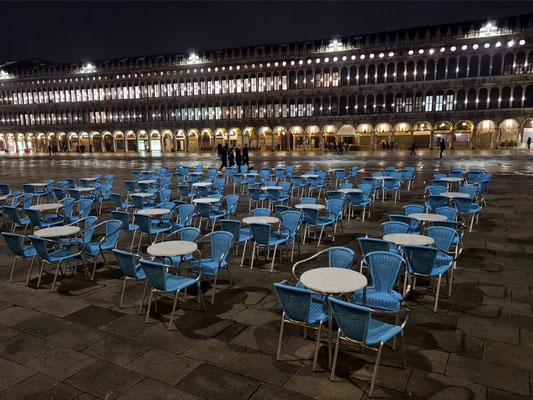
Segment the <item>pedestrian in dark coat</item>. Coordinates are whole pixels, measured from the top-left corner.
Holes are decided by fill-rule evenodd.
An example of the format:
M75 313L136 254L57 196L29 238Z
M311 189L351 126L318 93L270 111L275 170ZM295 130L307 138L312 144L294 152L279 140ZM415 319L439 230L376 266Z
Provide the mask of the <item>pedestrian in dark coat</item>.
M249 167L249 157L248 148L247 144L245 144L242 151L242 157L243 165L245 165Z
M222 170L222 168L227 168L227 145L225 145L222 150L221 155L220 153L221 165L219 169L220 170Z
M228 148L227 153L228 160L229 164L230 167L234 165L235 163L234 155L233 150L232 148Z
M443 152L445 151L446 145L444 138L441 138L440 145L440 158L444 157L443 156Z
M238 168L240 169L240 167L242 163L242 158L241 151L239 147L236 147L235 152L235 160Z

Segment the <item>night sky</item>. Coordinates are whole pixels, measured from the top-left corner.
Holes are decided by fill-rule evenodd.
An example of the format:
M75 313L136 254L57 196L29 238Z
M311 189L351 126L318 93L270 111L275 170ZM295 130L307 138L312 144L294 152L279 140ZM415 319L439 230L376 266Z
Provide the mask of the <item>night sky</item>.
M0 2L3 36L0 48L0 62L36 58L40 58L55 62L71 62L123 57L188 52L253 45L322 39L443 23L493 18L533 13L533 1L405 1L359 1L341 2L267 1L209 2L191 1L158 2L152 1L118 2L110 1L62 2L34 1Z

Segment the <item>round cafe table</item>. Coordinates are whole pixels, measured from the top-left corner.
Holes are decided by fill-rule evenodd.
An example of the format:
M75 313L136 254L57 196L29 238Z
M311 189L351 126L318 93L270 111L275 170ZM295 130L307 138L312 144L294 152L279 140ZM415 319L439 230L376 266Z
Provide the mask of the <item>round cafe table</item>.
M325 205L321 204L298 204L294 206L297 209L309 208L319 210L325 209L326 207Z
M77 188L71 189L81 192L92 192L96 190L96 188L92 187L75 187Z
M156 193L139 192L137 193L133 193L130 195L134 196L138 196L142 198L149 198L154 196L155 194Z
M30 183L29 185L36 187L47 187L48 185L47 183L41 182L39 183Z
M211 204L213 203L217 203L221 201L221 199L208 197L209 198L201 198L193 199L192 202L195 203L207 203Z
M41 212L52 211L56 211L59 209L64 207L65 206L61 203L47 203L43 204L39 204L31 206L30 209L36 210Z
M303 178L319 178L319 175L317 174L305 174L300 176Z
M0 202L4 201L10 198L10 196L8 195L4 195L6 196L0 196Z
M86 178L80 178L80 182L82 180L84 180L88 182L96 182L97 180L97 178L93 177L90 177Z
M377 177L372 177L373 179L377 179L375 180L381 181L389 179L396 179L390 176L375 176Z
M361 193L362 191L363 190L352 188L346 188L344 189L337 189L337 191L347 194L350 193Z
M35 236L43 238L53 238L73 236L74 235L81 231L81 227L70 225L68 226L57 226L36 230L34 233Z
M197 250L199 248L195 242L178 240L173 241L167 241L154 244L150 245L147 249L148 254L154 257L172 257L184 255L191 253Z
M193 187L210 187L212 184L209 182L197 182L192 184Z
M440 195L443 196L450 198L469 198L470 196L469 194L460 192L445 192L440 194Z
M303 273L300 277L301 283L307 288L325 295L336 295L352 293L365 288L368 284L367 279L364 275L351 269L337 268L315 268ZM328 323L329 338L328 343L328 361L331 368L332 354L332 323L331 310L328 303L329 318Z
M253 216L251 217L247 217L242 220L243 223L248 224L255 223L274 224L279 222L279 219L276 217L265 217Z
M408 234L388 234L383 236L383 240L385 240L400 246L405 245L409 245L426 246L434 244L434 239L430 237L424 235Z
M444 178L440 178L439 180L452 183L458 183L463 181L463 178L455 177L442 177Z
M261 188L261 189L266 191L266 190L270 189L283 190L283 188L279 186L264 186L262 187Z
M142 209L137 211L136 213L144 215L152 216L152 217L165 215L170 213L172 211L171 210L164 208L153 208L149 209Z
M438 221L446 221L447 217L443 215L438 214L424 213L412 213L414 214L409 214L408 216L415 219L419 221L427 222Z
M153 184L157 182L158 181L150 179L146 179L144 180L140 180L136 183L141 184L145 184L149 185Z

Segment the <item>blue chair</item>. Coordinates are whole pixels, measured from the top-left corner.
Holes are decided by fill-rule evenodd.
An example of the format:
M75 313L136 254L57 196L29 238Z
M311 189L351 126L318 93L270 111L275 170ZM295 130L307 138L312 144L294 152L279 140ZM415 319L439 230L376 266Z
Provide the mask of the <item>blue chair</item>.
M414 172L410 170L406 169L403 169L399 171L401 178L402 182L407 182L408 185L407 190L410 191L414 185Z
M225 197L226 203L226 209L224 210L225 214L225 218L231 218L231 215L235 216L235 218L237 218L236 209L237 211L238 204L240 197L237 195L229 195Z
M290 207L286 205L279 205L279 204L274 206L274 212L279 216L282 212L291 210L291 207Z
M279 283L275 283L274 286L278 299L283 311L281 321L281 325L276 360L280 360L281 345L283 340L284 328L285 323L301 326L306 328L317 329L317 340L316 338L313 366L313 370L316 370L317 361L320 344L321 332L323 324L328 320L328 311L324 304L313 302L311 290L300 288L290 286L287 280Z
M440 207L435 210L436 214L446 216L448 221L456 221L457 219L458 210L456 208L448 207Z
M397 222L401 222L405 223L409 225L409 233L413 234L417 234L420 233L415 230L412 229L414 225L415 227L418 222L417 220L408 216L403 215L399 214L390 214L389 217L389 221Z
M180 267L176 267L160 263L141 259L140 264L152 288L150 292L145 323L149 322L150 310L153 297L161 296L169 294L174 294L174 300L169 323L168 330L171 330L178 298L180 292L190 287L196 287L198 291L198 301L202 306L203 310L205 311L200 283L202 272L200 268ZM174 274L166 271L169 270L183 270L187 271L187 277L191 274L197 274L195 279Z
M195 206L191 204L182 204L177 207L178 221L172 225L172 229L175 230L181 229L190 226L193 218L195 214Z
M133 206L136 210L140 210L144 209L153 208L153 206L147 202L145 202L145 198L141 196L134 194L130 196Z
M388 341L398 336L402 339L402 358L404 368L405 362L403 343L403 330L406 324L407 320L403 322L400 326L390 324L373 319L371 309L339 300L329 297L329 303L333 317L339 326L338 330L330 380L334 380L336 366L341 339L371 349L377 353L369 394L372 398L374 389L383 346Z
M298 191L299 195L301 195L303 190L305 189L306 185L301 176L292 176L291 179L291 184L292 188L291 191L291 195L292 197L295 187Z
M106 267L108 267L108 263L103 251L114 249L117 244L121 230L123 224L121 220L112 219L101 223L91 228L93 232L101 226L105 226L105 235L97 242L92 242L84 243L83 257L92 257L94 262L91 276L91 280L94 280L98 256L101 255L104 261Z
M249 210L250 212L252 203L257 203L255 204L261 203L262 208L266 199L266 195L261 193L261 189L249 187L248 189L249 197Z
M386 193L389 191L394 193L394 202L396 203L399 198L401 197L400 194L400 188L401 190L400 181L397 179L385 179L384 181L383 179L382 192L382 202L384 201Z
M288 236L282 233L271 233L271 224L253 223L249 224L252 240L254 241L250 269L253 269L253 267L256 251L259 251L259 248L265 248L269 251L272 246L274 249L270 272L273 272L273 269L275 260L275 256L279 245L283 245L287 246Z
M215 182L215 188L214 193L218 194L223 195L223 192L225 184L225 180L223 179L216 179Z
M109 174L111 175L106 175L106 185L108 185L112 186L114 181L114 175L113 175Z
M363 192L348 192L347 195L348 205L347 203L348 209L348 220L350 220L353 214L352 211L356 208L362 208L362 221L364 223L366 210L368 205L368 217L370 217L370 207L372 203L370 197L365 195Z
M31 257L31 264L26 281L26 286L28 285L31 272L34 263L35 257L37 254L36 249L32 245L24 247L23 242L23 236L14 233L2 232L2 235L9 249L14 257L9 279L10 284L12 281L15 267L18 259L21 258L26 259Z
M198 228L189 226L176 230L161 238L160 242L171 240L179 240L192 242L196 242L199 237L201 232ZM190 254L169 257L165 257L165 262L170 264L174 266L179 266L183 261L187 262L191 261L193 257L193 253L188 253Z
M209 222L212 221L212 227L211 231L213 232L215 227L216 221L220 219L226 217L224 212L213 210L211 204L207 203L197 202L196 207L198 213L199 223L198 227L201 228L202 221L206 220L206 228L209 229Z
M202 274L208 277L214 277L213 290L211 304L213 304L216 290L216 285L218 274L221 269L225 269L228 275L230 286L233 286L227 260L228 255L234 242L234 238L232 233L225 231L216 231L208 234L198 241L198 243L209 240L210 244L211 252L210 258L190 261L189 264L192 267L200 267L202 271Z
M281 223L281 235L288 235L287 240L287 245L292 242L291 259L291 263L293 260L295 243L299 237L299 233L301 218L300 212L292 210L287 210L278 213ZM299 241L298 244L299 254L301 254L300 243Z
M268 204L269 208L273 208L272 206L276 204L276 203L283 204L284 202L288 202L289 197L286 195L284 195L283 190L280 189L268 188L266 190L266 199L268 200Z
M362 183L365 184L371 185L374 191L375 190L379 190L381 187L380 181L371 177L363 177L362 179Z
M162 189L158 192L159 198L159 203L166 203L170 202L171 194L172 193L170 189Z
M401 294L393 289L397 281L402 268L406 271L405 262L401 256L387 251L375 251L365 255L365 262L368 266L372 284L366 288L366 298L363 291L354 292L353 303L365 306L377 311L392 312L396 313L400 311L401 305L409 292L411 286L409 282ZM406 279L410 280L410 275L406 273Z
M80 244L67 247L68 248L62 246L57 250L50 252L47 246L47 243L51 243L53 248L60 244L55 241L49 240L34 236L29 236L33 246L36 250L38 256L41 261L38 278L37 287L41 287L40 286L45 265L55 266L55 272L50 292L53 292L57 281L58 274L61 269L63 273L62 264L66 263L70 266L70 260L76 259L80 259L83 252L83 246ZM77 248L77 250L72 250Z
M24 211L11 206L4 206L4 210L5 214L10 219L12 223L12 227L11 232L15 232L15 229L18 227L24 228L24 234L31 222L29 217L23 217L21 218L20 214Z
M253 216L256 217L270 217L272 213L272 212L270 209L266 208L257 208L253 210Z
M65 190L61 188L53 188L53 191L54 195L58 201L62 200L65 198L66 194L66 190Z
M300 204L316 204L317 200L316 198L310 197L302 197L300 200Z
M104 201L108 201L111 195L111 191L112 189L111 185L105 185L101 187L101 193L95 198L95 202L100 203L98 214L100 215L101 214Z
M438 257L439 253L442 255L447 255L445 253L435 247L425 246L418 246L406 245L403 246L405 259L409 269L409 273L415 277L420 276L432 279L437 279L437 284L434 307L434 312L437 311L442 275L446 274L448 278L448 297L451 296L452 283L453 277L453 256L447 264L442 261L444 257Z
M421 205L406 205L405 207L404 205L405 215L408 216L411 214L418 213L425 213L425 207Z
M241 165L240 168L240 173L242 174L246 174L248 171L248 166L246 165Z
M144 283L144 288L140 306L139 309L139 315L142 310L144 302L147 286L147 282L146 275L140 264L136 262L136 256L131 253L116 249L111 250L114 254L120 268L124 275L124 279L122 289L119 308L122 308L123 301L127 282L131 280L138 282Z
M324 179L319 176L320 177L309 177L307 181L309 188L309 195L310 197L313 189L318 189L318 193L317 198L321 198L320 197L322 191L326 186Z
M241 222L236 220L224 219L220 221L223 232L224 230L233 234L234 241L237 245L241 243L244 243L243 252L241 258L240 268L241 266L242 268L247 245L247 244L250 239L250 229L241 229ZM237 246L235 248L235 255L237 255Z
M427 189L426 191L431 195L440 195L443 193L447 192L449 190L445 187L441 186L436 186L432 185L425 188Z
M480 208L479 204L473 202L472 198L465 198L455 197L454 202L456 207L461 216L467 215L471 215L472 217L470 224L469 231L471 233L473 225L475 217L478 221L479 216Z
M247 181L244 179L242 174L240 173L233 175L233 194L237 193L236 192L236 188L239 187L240 187L240 191L242 195L244 192L244 187L247 186Z
M136 188L135 187L135 182L133 181L124 181L124 185L125 185L128 192L128 195L130 195L134 193L138 193L140 190Z
M132 238L130 246L130 251L133 247L133 245L135 238L136 233L139 229L139 226L135 224L130 223L131 216L132 215L124 211L112 211L112 215L113 219L118 220L122 222L121 230L129 233Z
M195 197L196 196L196 192L190 192L189 190L189 186L187 185L178 185L178 191L180 196L180 200L181 200L185 197L187 199L191 199Z
M446 207L448 204L448 198L444 196L436 195L430 195L429 197L428 195L428 200L426 203L426 207L428 211L436 211L436 209L442 207Z
M123 210L127 210L134 207L133 204L127 203L128 202L123 202L122 197L122 195L117 193L111 193L111 198L115 206L117 211L123 209Z
M141 249L142 241L144 235L148 235L149 241L152 244L152 235L154 235L154 241L156 241L159 235L170 231L170 227L154 227L152 223L151 217L147 215L136 213L134 215L135 221L139 227L140 235L137 250L138 251Z
M463 178L464 174L464 171L461 169L452 169L448 174L449 177L458 178Z
M0 183L0 191L2 195L6 196L11 194L11 191L9 185L4 183Z
M472 200L475 200L477 196L478 192L475 186L465 186L467 187L463 187L459 188L459 192L462 193L468 194Z
M452 251L452 247L458 242L459 234L457 230L449 227L439 226L432 226L427 228L425 233L435 241L434 246L443 252L437 254L437 261L444 265L448 264L452 259L457 258L458 252L458 245L455 251ZM453 267L456 268L455 260L453 260Z
M44 217L40 211L33 209L29 208L24 210L25 211L30 221L30 224L34 226L34 230L39 229L47 228L53 226L61 225L62 221L57 220L53 220L49 217Z
M92 208L93 200L89 199L82 199L77 202L78 214L78 216L74 216L70 217L70 222L75 222L79 220L80 219L87 217L90 213Z
M363 267L369 267L365 262L366 261L365 256L373 252L386 251L384 252L391 251L391 244L387 241L382 239L372 238L365 237L367 238L357 238L361 250L362 256L360 262L360 272L363 273ZM393 249L393 254L398 252L395 246Z
M321 228L319 239L317 245L319 247L324 230L326 226L330 227L336 225L337 218L329 214L326 216L319 216L319 209L303 207L302 211L304 226L304 232L303 236L302 243L305 244L305 240L307 236L307 230L312 227L317 228ZM334 239L334 233L333 236Z
M344 200L346 196L345 195L344 193L336 190L331 190L333 191L327 191L326 194L326 199L329 200L336 199L340 200Z

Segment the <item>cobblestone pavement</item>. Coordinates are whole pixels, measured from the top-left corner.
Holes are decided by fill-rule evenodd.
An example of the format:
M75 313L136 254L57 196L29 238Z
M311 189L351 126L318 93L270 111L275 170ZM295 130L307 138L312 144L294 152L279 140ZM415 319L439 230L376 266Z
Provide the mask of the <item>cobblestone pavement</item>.
M28 287L23 286L29 262L20 261L12 284L7 282L12 261L4 242L0 240L0 398L5 399L227 399L367 399L374 357L344 346L338 364L338 380L328 381L326 345L319 352L320 372L312 372L313 334L305 340L298 329L289 328L283 342L281 362L275 360L281 312L271 284L285 279L294 282L285 252L271 275L268 261L259 260L252 269L239 267L238 258L231 256L232 289L223 272L217 286L215 305L202 312L193 300L178 304L174 331L166 330L171 301L161 300L147 325L137 313L143 286L129 283L123 308L118 309L122 279L113 259L108 269L100 262L94 282L81 277L61 277L58 291L49 294L51 279L47 274L43 286L37 290L35 274ZM484 208L471 234L466 233L463 254L459 257L451 298L441 297L438 313L431 312L434 299L432 287L421 281L406 303L412 314L405 333L407 368L401 368L401 351L385 350L382 357L375 397L435 399L530 399L533 364L532 264L533 257L531 199L533 184L530 154L520 151L486 152L447 152L441 161L436 152L421 152L415 159L402 152L388 152L348 154L298 153L251 154L254 166L292 164L302 173L315 164L322 168L362 166L361 177L389 165L417 167L415 190L402 192L400 201L375 202L370 219L344 222L344 234L338 235L334 244L348 246L360 254L356 240L408 204L422 204L423 183L437 171L447 171L454 166L481 166L494 175ZM115 173L114 191L124 192L122 181L130 178L129 171L174 164L181 162L208 166L217 164L212 154L159 157L143 157L119 154L83 155L33 156L0 155L0 181L19 187L23 183L47 179L78 178L97 173ZM295 261L316 253L316 241L305 243ZM123 235L118 248L129 247L129 236ZM109 218L112 205L108 203L100 220ZM240 215L247 213L247 204L244 200L238 209ZM208 297L212 289L207 283L202 289ZM328 237L320 249L333 245Z

